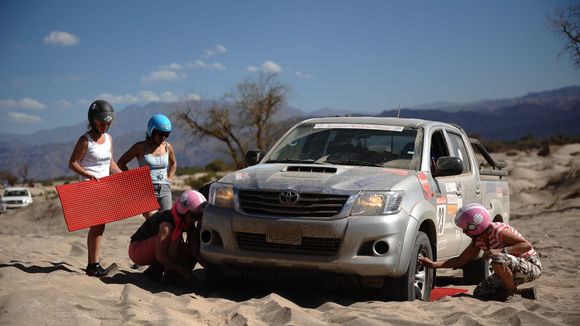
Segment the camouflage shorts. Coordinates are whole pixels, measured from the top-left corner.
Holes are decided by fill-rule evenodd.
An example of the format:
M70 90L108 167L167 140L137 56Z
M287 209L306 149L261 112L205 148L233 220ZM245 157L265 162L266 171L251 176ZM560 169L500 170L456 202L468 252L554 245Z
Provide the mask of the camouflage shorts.
M538 256L533 256L526 258L520 258L507 254L504 253L492 256L491 261L492 264L501 264L510 269L514 277L514 281L517 286L524 283L536 280L542 274L542 266ZM487 295L495 293L501 288L501 282L498 276L492 273L490 276L479 284L474 291L474 295L484 297Z

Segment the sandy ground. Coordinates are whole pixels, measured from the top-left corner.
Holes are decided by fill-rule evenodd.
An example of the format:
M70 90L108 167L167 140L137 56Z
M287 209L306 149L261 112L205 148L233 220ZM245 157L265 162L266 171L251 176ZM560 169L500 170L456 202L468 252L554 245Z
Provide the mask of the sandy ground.
M43 199L40 195L33 206L0 215L0 325L92 325L141 324L260 325L432 325L436 324L481 325L580 325L580 276L579 270L580 212L580 143L561 147L553 147L550 156L540 157L533 152L500 153L494 157L508 162L509 178L512 202L512 223L531 241L541 257L546 272L533 284L537 289L539 298L534 301L517 297L505 303L479 301L469 296L446 297L436 302L385 302L349 291L307 283L281 287L245 282L229 289L205 293L203 269L199 265L195 271L197 279L193 287L154 283L142 275L143 268L134 271L127 256L129 237L143 220L140 216L107 225L101 253L103 266L115 261L121 269L113 277L100 279L85 276L86 255L86 230L67 232L58 199ZM471 294L475 286L463 286L458 272L439 273L439 284L467 288Z

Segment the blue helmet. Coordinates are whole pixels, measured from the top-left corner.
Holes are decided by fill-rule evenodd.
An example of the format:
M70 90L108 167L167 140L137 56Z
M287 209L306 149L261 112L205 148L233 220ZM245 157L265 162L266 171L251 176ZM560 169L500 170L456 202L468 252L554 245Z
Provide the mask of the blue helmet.
M147 132L147 136L151 137L152 136L153 130L158 130L162 132L170 132L172 131L172 127L171 122L165 115L161 114L155 114L155 115L151 117L148 123Z

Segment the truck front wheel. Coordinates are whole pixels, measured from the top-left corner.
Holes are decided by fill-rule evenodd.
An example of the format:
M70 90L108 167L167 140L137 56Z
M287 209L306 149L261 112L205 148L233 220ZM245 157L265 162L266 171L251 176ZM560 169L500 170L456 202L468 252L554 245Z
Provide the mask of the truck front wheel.
M399 301L411 301L418 299L425 301L429 301L433 282L434 275L433 270L416 263L419 255L433 259L432 249L427 235L420 230L417 234L407 271L402 277L396 278L386 278L382 291L382 295L388 300Z
M206 281L205 283L206 287L205 289L208 294L220 288L223 282L223 278L221 270L219 266L209 263L208 262L206 268L205 266Z

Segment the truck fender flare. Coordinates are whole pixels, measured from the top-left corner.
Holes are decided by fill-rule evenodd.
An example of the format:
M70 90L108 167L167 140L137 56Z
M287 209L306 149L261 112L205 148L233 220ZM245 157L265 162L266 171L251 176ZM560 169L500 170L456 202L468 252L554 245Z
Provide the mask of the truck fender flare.
M405 237L403 240L403 244L401 248L401 254L395 272L398 275L403 275L406 271L408 267L410 257L412 253L416 237L418 232L423 229L429 238L431 243L436 240L430 237L435 234L435 223L436 215L433 207L428 201L422 201L413 207L410 213L410 217L405 233ZM434 247L433 249L434 254L436 252Z
M502 222L507 223L509 222L509 214L504 207L503 202L495 198L490 201L490 208L488 208L489 213L492 220L493 221L495 220L497 216L501 217Z

